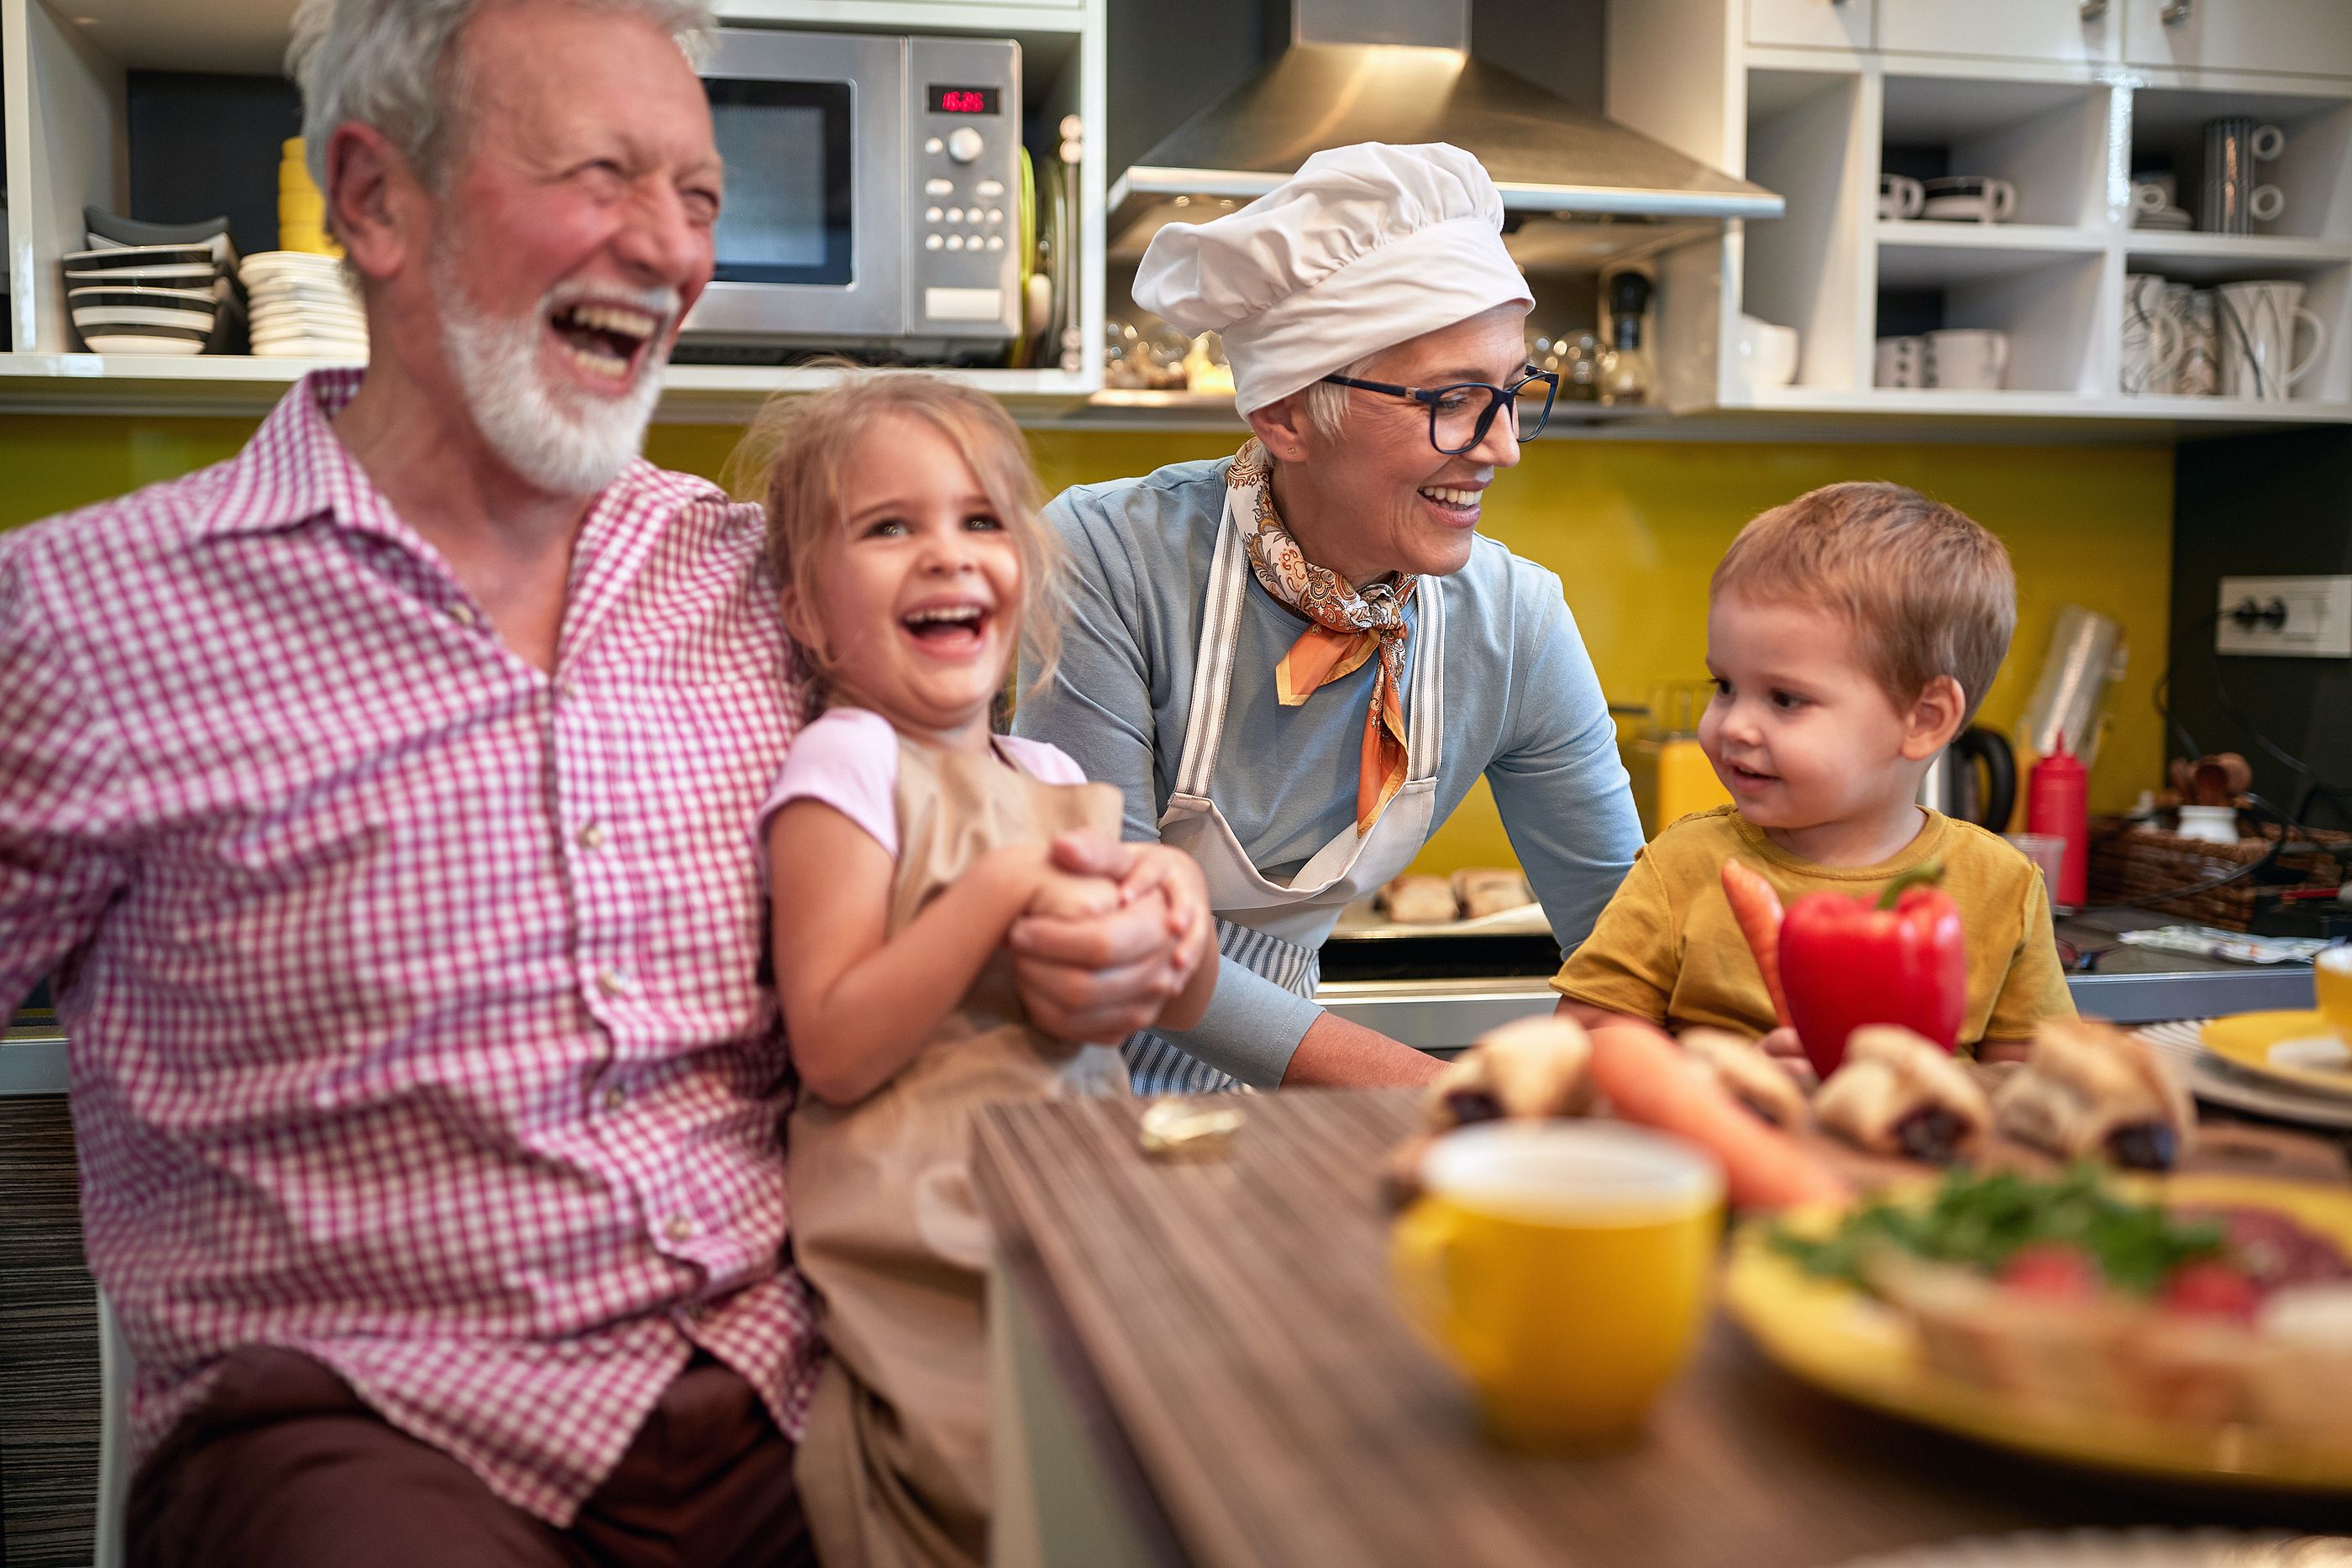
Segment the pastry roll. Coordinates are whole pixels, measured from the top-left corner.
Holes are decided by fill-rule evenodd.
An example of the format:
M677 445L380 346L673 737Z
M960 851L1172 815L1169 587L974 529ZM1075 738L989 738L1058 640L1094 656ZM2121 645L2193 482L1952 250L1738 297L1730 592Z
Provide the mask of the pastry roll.
M1787 1130L1802 1129L1812 1120L1805 1098L1789 1073L1754 1043L1721 1030L1696 1028L1682 1033L1678 1041L1690 1054L1707 1065L1728 1093L1766 1122Z
M1432 875L1404 874L1393 879L1381 891L1379 901L1391 921L1402 924L1445 924L1458 918L1455 898L1446 879Z
M1551 1118L1580 1114L1592 1097L1589 1071L1591 1043L1583 1029L1572 1019L1554 1015L1526 1018L1489 1031L1444 1070L1426 1090L1424 1103L1431 1127L1440 1130L1496 1118Z
M1880 1025L1855 1030L1848 1040L1844 1061L1816 1094L1812 1109L1822 1127L1864 1150L1886 1155L1949 1164L1975 1151L1990 1130L1992 1111L1981 1089L1958 1059L1906 1029Z
M2095 1020L2063 1018L2046 1020L2038 1029L2026 1066L2001 1087L1995 1100L1996 1122L2001 1134L2066 1159L2095 1155L2131 1168L2163 1170L2175 1166L2195 1117L2191 1099L2148 1043L2127 1032Z
M1521 907L1535 901L1525 877L1515 868L1472 868L1455 872L1450 880L1453 894L1464 917L1470 918Z

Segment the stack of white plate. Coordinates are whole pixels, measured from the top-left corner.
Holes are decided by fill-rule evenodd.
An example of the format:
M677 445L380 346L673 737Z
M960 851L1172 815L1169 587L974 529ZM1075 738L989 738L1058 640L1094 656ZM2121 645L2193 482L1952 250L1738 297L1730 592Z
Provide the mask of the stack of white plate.
M363 311L337 259L311 253L278 251L255 254L245 258L240 270L250 302L252 350L257 356L324 359L360 363L367 359L368 342Z
M64 256L68 311L88 349L102 353L197 354L214 342L224 314L235 315L227 266L230 254L225 235L205 243L121 245L91 236L98 247Z

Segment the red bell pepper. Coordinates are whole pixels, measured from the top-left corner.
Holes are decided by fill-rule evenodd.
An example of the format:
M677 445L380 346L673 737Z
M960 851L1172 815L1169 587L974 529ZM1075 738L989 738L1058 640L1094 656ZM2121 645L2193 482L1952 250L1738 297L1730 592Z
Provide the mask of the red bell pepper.
M1790 1013L1808 1059L1824 1078L1841 1063L1852 1030L1871 1024L1900 1024L1948 1051L1954 1051L1967 1006L1967 975L1962 919L1958 905L1937 885L1942 869L1933 862L1890 883L1874 907L1867 900L1830 890L1810 894L1789 905L1780 934L1780 971Z

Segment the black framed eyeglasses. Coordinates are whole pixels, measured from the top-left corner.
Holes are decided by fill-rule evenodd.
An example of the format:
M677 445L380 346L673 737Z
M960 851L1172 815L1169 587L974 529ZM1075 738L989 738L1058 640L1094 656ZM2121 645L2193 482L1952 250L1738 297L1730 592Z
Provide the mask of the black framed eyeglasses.
M1455 455L1475 449L1486 437L1498 413L1507 406L1511 410L1517 438L1524 441L1538 434L1548 422L1559 388L1558 372L1538 371L1530 365L1508 386L1472 382L1425 389L1360 379L1335 373L1320 378L1326 382L1422 402L1429 408L1431 444L1442 455Z

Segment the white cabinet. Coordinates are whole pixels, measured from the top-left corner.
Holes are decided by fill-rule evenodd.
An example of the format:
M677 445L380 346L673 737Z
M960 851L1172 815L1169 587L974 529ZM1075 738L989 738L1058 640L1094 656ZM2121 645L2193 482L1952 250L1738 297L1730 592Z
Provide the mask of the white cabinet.
M2113 0L2126 8L2126 57L2129 63L2153 67L2352 77L2352 4L2345 0Z
M1810 47L1862 49L1871 46L1874 11L1880 0L1748 0L1748 40L1751 45Z
M2298 423L2352 425L2352 0L2189 0L2180 36L2208 53L2129 66L2157 19L2158 0L2112 0L2085 17L2084 0L1874 0L1868 43L1767 28L1829 14L1780 0L1610 0L1611 108L1694 157L1741 172L1784 195L1786 215L1657 254L1661 372L1670 405L1809 416L2102 421L2205 432ZM2293 281L2327 328L2327 347L2284 402L2191 393L2126 396L2120 387L2125 278L2137 273L2200 290L2246 281ZM2137 228L2126 193L2133 172L2169 171L2189 206L2198 206L2209 122L2241 116L2280 127L2284 148L2259 173L2278 190L2284 212L2249 235ZM1940 331L2002 333L2011 352L2000 386L1876 386L1876 340ZM1979 174L2014 187L2015 213L2000 224L1879 216L1878 185L1885 173L1908 181ZM1796 330L1798 367L1789 384L1755 384L1741 368L1743 314Z
M2122 28L2121 0L1877 0L1876 45L1884 51L1961 55L2042 61L2100 62L2118 59Z

